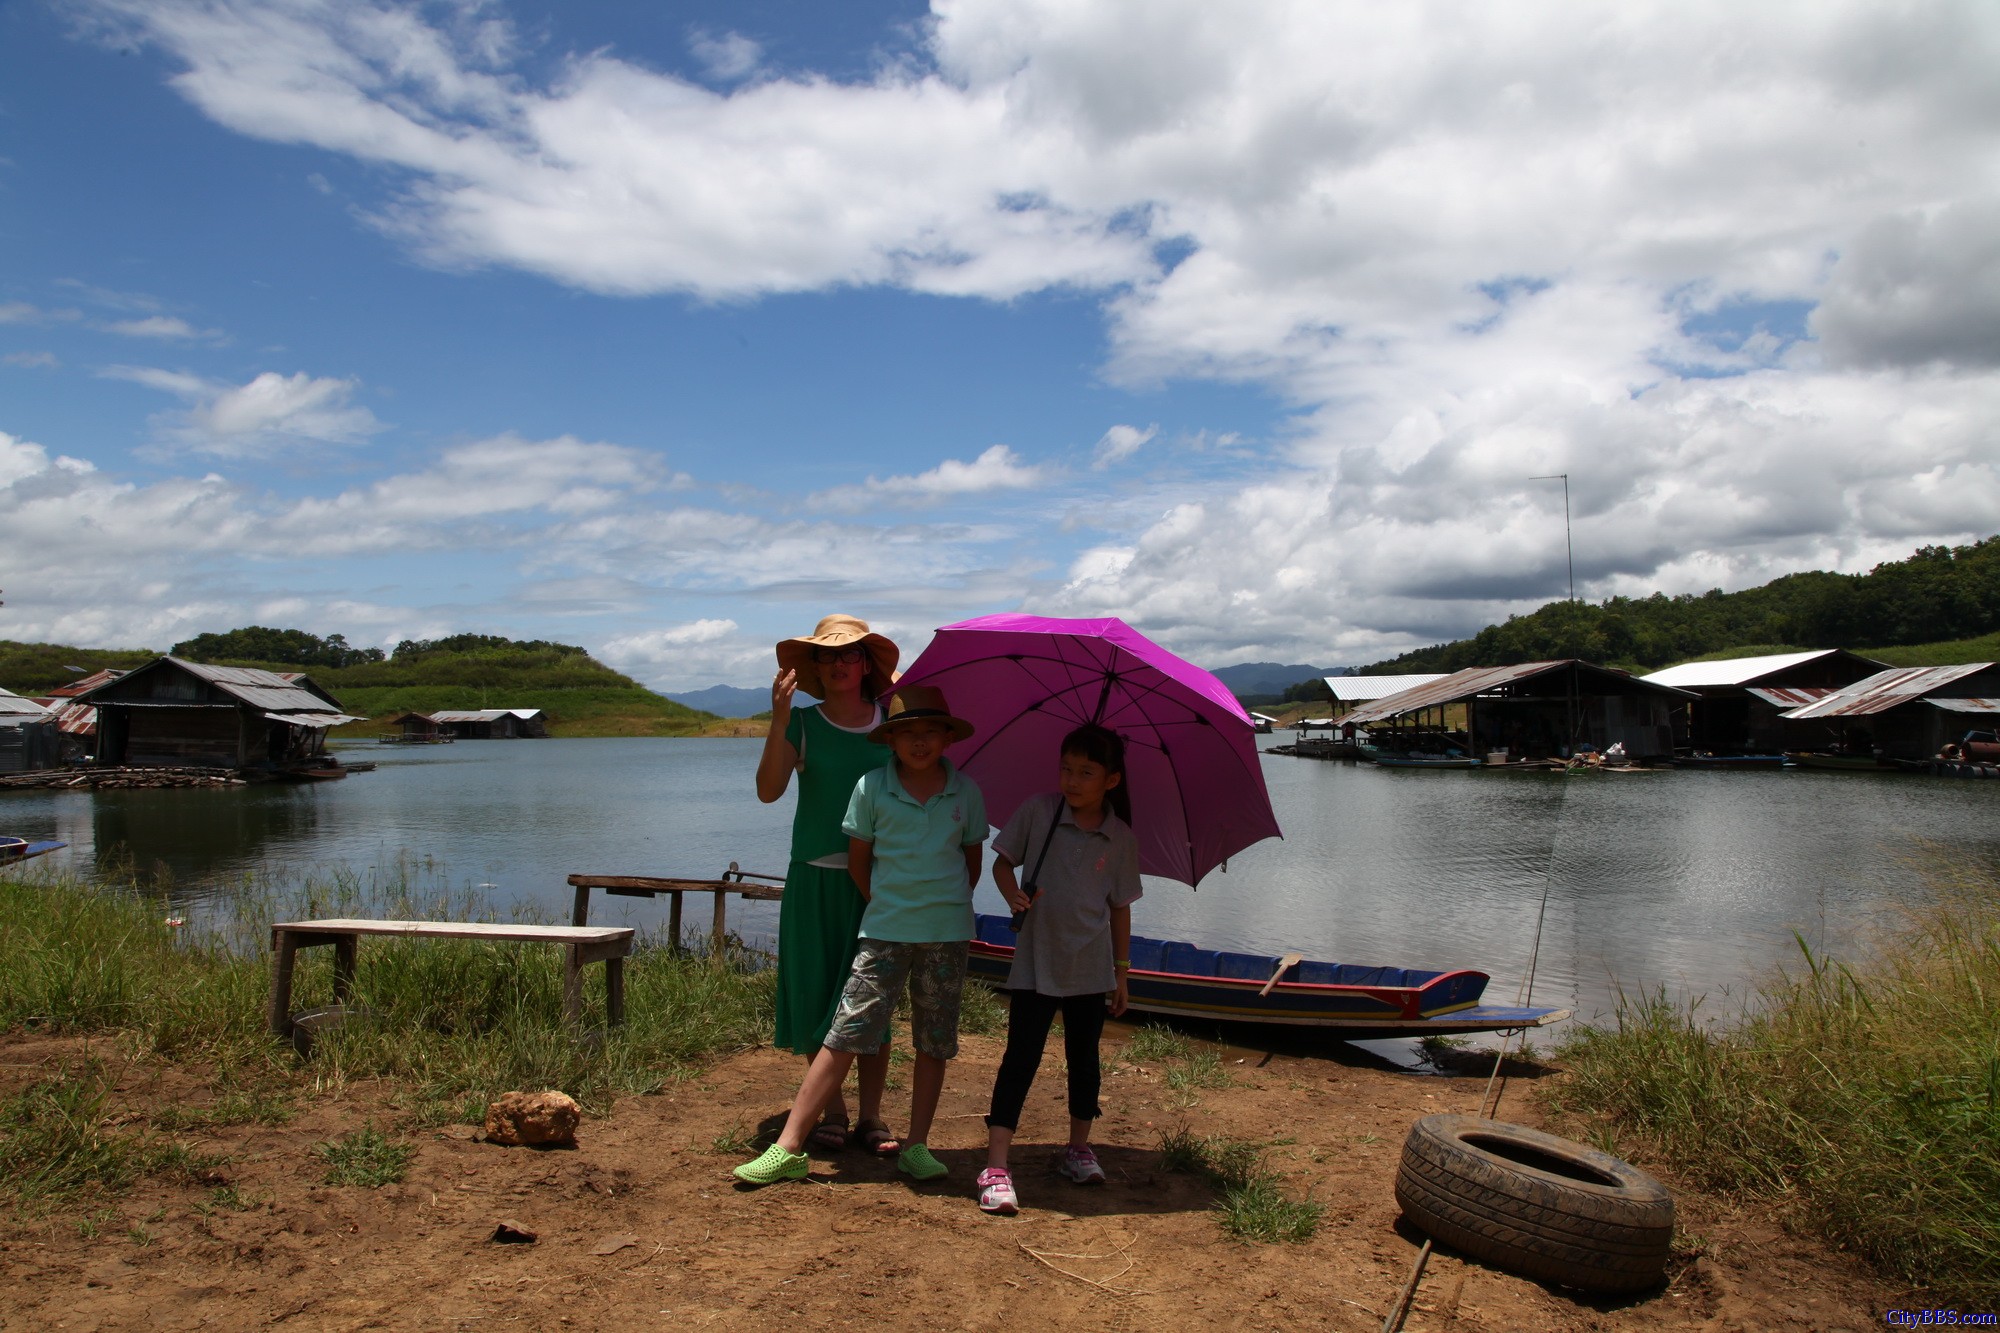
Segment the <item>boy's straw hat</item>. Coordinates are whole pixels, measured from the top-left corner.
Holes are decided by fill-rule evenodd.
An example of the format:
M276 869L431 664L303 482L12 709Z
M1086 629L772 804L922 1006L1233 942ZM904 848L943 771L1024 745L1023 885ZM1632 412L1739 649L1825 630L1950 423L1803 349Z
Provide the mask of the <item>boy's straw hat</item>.
M812 658L814 648L839 648L859 644L867 649L869 669L864 682L864 693L879 700L893 688L900 651L895 643L882 634L872 632L864 620L846 614L833 614L820 619L812 635L782 640L776 644L778 669L795 671L798 688L818 699L826 697L819 666Z
M952 714L943 691L933 686L911 685L897 690L886 720L869 733L868 740L875 743L886 743L888 736L901 723L928 720L940 721L948 726L952 734L950 744L962 741L974 734L974 724Z

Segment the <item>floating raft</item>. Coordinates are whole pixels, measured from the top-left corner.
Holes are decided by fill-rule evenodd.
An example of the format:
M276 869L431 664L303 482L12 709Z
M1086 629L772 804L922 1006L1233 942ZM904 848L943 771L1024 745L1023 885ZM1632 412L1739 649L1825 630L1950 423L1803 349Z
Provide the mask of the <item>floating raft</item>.
M1306 961L1293 962L1280 973L1279 957L1204 950L1191 944L1133 936L1128 988L1133 1011L1188 1018L1323 1027L1346 1039L1504 1031L1547 1025L1569 1016L1568 1009L1481 1005L1488 974L1468 969L1440 971ZM1015 936L1006 917L979 915L970 958L970 974L996 987L1003 987L1013 959Z

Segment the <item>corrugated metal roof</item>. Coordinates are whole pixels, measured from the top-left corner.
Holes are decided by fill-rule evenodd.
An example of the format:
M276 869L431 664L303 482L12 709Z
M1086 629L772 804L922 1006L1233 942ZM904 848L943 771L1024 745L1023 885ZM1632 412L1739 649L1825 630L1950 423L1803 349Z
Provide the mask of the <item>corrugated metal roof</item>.
M295 712L291 713L265 713L266 717L271 720L298 726L317 728L331 727L350 722L367 720L368 719L337 713L328 713Z
M0 687L0 714L34 717L47 715L48 710L32 700L24 698Z
M1376 700L1445 678L1444 672L1423 674L1332 676L1323 678L1336 700L1348 702L1364 702Z
M59 730L65 734L80 736L93 736L97 731L97 708L85 703L70 702L61 704L52 710L56 717Z
M1593 664L1570 659L1485 668L1469 668L1384 698L1349 714L1341 721L1363 724L1430 707L1457 702L1537 676L1572 666L1586 673L1641 687L1645 691L1689 699L1697 697L1676 687L1664 686Z
M77 679L50 691L50 695L56 697L73 697L86 693L99 686L128 674L123 670L107 668L82 676Z
M433 721L441 723L452 722L492 722L511 714L509 709L488 709L486 710L446 710L435 712L429 715Z
M1835 692L1832 687L1763 687L1746 689L1746 693L1784 709L1799 708Z
M1947 711L1974 714L2000 713L2000 698L1962 697L1948 697L1946 698L1932 698L1927 701L1936 707Z
M1714 661L1692 662L1669 667L1642 677L1649 682L1680 688L1745 685L1771 673L1838 653L1839 648L1792 653L1765 655Z
M1867 716L1884 712L1992 667L1992 663L1981 662L1932 667L1890 668L1783 715L1786 719L1799 720L1817 718Z
M303 672L289 676L254 668L214 666L166 656L138 671L150 670L161 662L167 662L195 677L209 682L225 694L260 711L293 713L330 712L329 700L299 682L304 679ZM91 693L132 672L113 676L106 672L107 678L92 689ZM123 706L143 706L142 701L116 701Z
M531 720L542 715L544 710L536 708L515 708L506 711L523 720Z

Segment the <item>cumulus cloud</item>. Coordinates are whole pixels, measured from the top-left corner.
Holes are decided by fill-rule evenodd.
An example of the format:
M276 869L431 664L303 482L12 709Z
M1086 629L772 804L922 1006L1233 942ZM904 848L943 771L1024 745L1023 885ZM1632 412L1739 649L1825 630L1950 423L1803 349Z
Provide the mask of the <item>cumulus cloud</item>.
M856 512L877 505L920 505L999 491L1020 490L1035 486L1046 477L1045 469L1024 463L1010 447L995 444L970 461L948 459L922 473L870 477L862 484L832 488L812 495L809 502L819 507Z
M706 618L611 638L598 651L605 662L658 688L673 689L713 683L718 680L752 678L771 655L771 643L757 635L744 636L735 620L726 618Z
M864 284L1001 299L1059 287L1095 292L1108 320L1108 377L1133 388L1197 376L1263 385L1296 411L1265 474L1174 497L1083 555L1052 603L1134 616L1179 643L1322 657L1331 644L1357 656L1462 631L1559 591L1560 521L1527 475L1568 470L1578 491L1577 567L1587 593L1750 581L1816 563L1850 567L1990 525L2000 306L2000 11L1972 0L1901 11L1865 2L1626 4L1579 15L1571 4L1330 3L1326 0L950 0L935 7L925 57L859 82L767 76L722 93L597 52L575 55L541 83L522 73L502 25L439 20L387 0L95 0L179 63L174 86L215 121L253 137L314 145L406 174L376 220L435 264L512 266L595 292L732 298ZM998 445L976 460L822 492L818 504L852 512L979 493L1035 471ZM801 562L824 557L851 533L691 510L676 519L706 542L741 526ZM938 578L981 577L960 543ZM1801 311L1783 332L1741 311ZM1140 448L1107 432L1095 462Z
M226 385L186 373L148 367L112 366L102 372L106 377L123 379L179 396L189 403L185 410L162 419L166 435L194 451L222 456L251 456L311 443L350 445L362 442L384 428L368 409L350 402L359 384L358 380L263 372L244 385Z
M1150 425L1143 429L1124 424L1113 424L1096 444L1093 469L1104 470L1131 457L1158 434L1158 424Z

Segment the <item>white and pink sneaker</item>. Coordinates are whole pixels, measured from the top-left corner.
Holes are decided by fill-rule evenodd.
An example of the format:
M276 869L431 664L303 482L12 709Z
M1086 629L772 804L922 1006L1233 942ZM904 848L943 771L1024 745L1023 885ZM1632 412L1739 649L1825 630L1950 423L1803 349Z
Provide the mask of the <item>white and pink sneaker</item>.
M1088 1146L1080 1147L1071 1146L1067 1149L1057 1169L1059 1173L1079 1185L1094 1185L1106 1183L1107 1177L1095 1154Z
M989 1167L981 1172L976 1181L980 1191L978 1205L982 1211L992 1214L1012 1216L1018 1212L1018 1200L1009 1169Z

